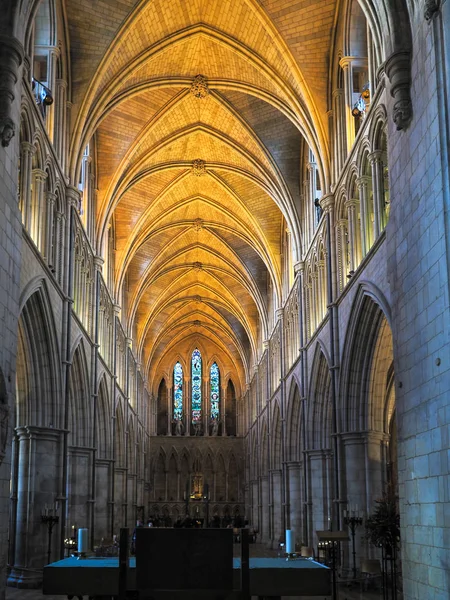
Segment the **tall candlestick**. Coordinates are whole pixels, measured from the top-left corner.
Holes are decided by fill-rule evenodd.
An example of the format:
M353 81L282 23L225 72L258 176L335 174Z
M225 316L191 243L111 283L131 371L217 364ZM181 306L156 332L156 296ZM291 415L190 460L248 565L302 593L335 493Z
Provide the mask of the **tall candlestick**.
M295 532L291 530L286 530L286 550L287 554L291 554L295 553Z
M88 529L86 528L80 528L78 531L78 551L81 555L81 553L86 553L88 550Z

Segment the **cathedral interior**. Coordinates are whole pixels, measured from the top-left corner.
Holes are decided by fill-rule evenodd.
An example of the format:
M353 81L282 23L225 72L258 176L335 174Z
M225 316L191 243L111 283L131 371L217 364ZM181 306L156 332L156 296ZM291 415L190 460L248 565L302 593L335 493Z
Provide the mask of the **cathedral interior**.
M91 547L141 520L155 519L169 526L187 514L205 525L246 521L266 547L276 548L287 528L295 531L298 545L317 548L316 530L344 530L347 510L366 518L385 494L396 497L401 527L399 563L404 599L445 599L450 594L450 356L449 345L450 201L449 152L450 2L445 0L0 0L0 589L2 600L7 586L39 587L47 557L47 538L41 515L58 511L50 560L58 560L73 529L88 528ZM357 560L379 556L359 527L356 534Z

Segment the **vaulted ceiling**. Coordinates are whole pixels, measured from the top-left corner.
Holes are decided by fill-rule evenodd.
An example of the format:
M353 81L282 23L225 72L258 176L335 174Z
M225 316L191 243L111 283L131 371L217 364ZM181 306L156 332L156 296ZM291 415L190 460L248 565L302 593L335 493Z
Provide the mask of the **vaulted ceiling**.
M321 161L319 167L326 188L328 145L326 126L328 63L335 9L335 0L312 3L307 0L142 0L95 0L84 3L67 1L67 16L71 40L72 102L72 177L76 180L82 152L94 134L96 141L98 204L97 211L97 246L101 249L112 221L116 238L114 295L121 299L124 285L129 297L122 316L151 385L157 385L161 376L170 374L176 356L186 356L196 345L221 364L242 391L270 333L270 311L282 305L282 241L286 228L291 234L294 260L300 259L300 151L304 139Z

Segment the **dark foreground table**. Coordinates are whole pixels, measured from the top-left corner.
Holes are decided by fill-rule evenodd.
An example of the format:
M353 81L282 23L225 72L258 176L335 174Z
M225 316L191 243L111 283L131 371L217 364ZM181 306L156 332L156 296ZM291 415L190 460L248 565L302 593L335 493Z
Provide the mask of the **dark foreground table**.
M278 598L285 596L331 596L331 571L322 564L306 559L298 559L287 561L282 558L250 558L250 595L262 598ZM81 560L70 558L53 563L44 568L43 585L43 593L49 595L88 596L118 596L119 569L117 558L92 558ZM128 586L129 591L136 590L136 569L135 558L129 560ZM234 590L240 589L240 558L233 558L234 576ZM237 597L230 593L229 598ZM164 594L154 595L163 598Z

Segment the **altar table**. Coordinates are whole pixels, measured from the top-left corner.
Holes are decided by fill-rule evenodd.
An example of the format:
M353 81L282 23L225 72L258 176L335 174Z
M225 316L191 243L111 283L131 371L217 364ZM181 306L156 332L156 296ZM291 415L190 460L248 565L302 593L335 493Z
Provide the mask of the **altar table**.
M250 594L262 598L288 596L331 596L331 570L323 565L309 559L296 559L288 561L282 558L250 558ZM119 558L105 558L93 557L82 560L69 558L44 566L43 585L43 593L49 595L86 596L117 596L119 581ZM128 582L128 591L136 590L136 562L134 556L129 559ZM240 558L233 558L234 589L238 591L240 584Z

